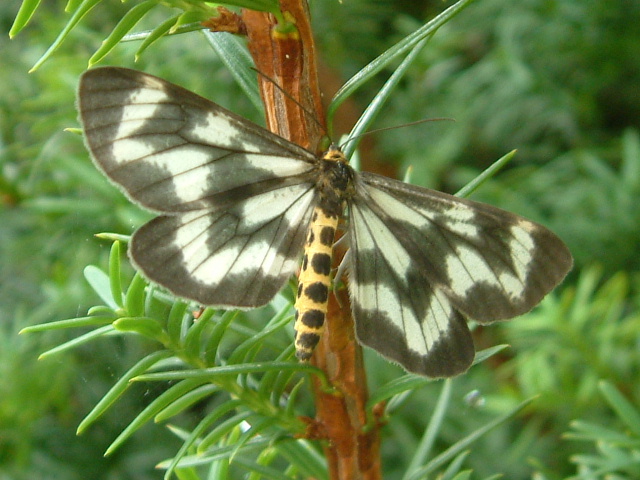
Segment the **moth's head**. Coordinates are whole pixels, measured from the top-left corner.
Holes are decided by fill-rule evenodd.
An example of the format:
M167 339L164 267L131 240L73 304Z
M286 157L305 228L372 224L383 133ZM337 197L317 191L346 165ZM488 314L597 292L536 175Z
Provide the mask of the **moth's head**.
M326 161L338 162L347 163L346 158L339 146L332 143L322 156L322 159Z

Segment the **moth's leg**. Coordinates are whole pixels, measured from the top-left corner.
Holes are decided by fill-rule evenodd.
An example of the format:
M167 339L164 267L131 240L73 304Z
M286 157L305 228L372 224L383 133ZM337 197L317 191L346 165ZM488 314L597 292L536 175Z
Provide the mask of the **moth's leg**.
M343 233L341 237L335 242L333 247L335 252L335 248L346 248L347 250L333 276L332 283L332 290L339 306L343 308L340 298L335 293L342 281L350 256L350 249L348 245L348 236L346 233L348 229L348 219L344 218L341 218L337 229Z
M339 265L334 276L332 289L335 297L341 309L344 307L342 304L339 296L335 294L338 286L341 282L351 256L351 249L348 249L346 252ZM344 238L346 237L342 237L341 240Z

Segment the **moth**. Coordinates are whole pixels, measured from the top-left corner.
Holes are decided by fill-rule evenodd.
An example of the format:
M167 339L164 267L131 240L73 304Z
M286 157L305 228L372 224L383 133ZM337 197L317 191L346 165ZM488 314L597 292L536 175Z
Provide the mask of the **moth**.
M86 71L79 82L78 105L86 143L96 166L133 202L159 215L133 233L129 248L130 260L147 278L181 297L209 306L244 309L265 305L278 293L290 277L300 268L296 307L296 356L309 359L324 324L330 285L332 249L339 219L348 214L346 234L350 250L346 272L358 340L409 371L431 377L452 377L470 368L475 352L466 317L483 324L515 317L530 310L565 277L572 265L571 253L560 239L545 227L500 209L369 173L355 171L337 146L318 156L260 127L187 90L156 77L128 69L105 67Z

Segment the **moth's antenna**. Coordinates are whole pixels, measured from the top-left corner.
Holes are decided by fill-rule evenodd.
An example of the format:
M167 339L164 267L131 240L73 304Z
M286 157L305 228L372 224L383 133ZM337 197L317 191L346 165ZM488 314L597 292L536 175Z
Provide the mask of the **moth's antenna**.
M274 85L279 91L298 106L319 128L323 132L328 135L326 128L322 125L314 114L308 110L289 93L282 88L276 81L264 73L255 68L251 68L258 74Z
M408 127L429 122L442 121L451 121L455 122L455 119L446 117L437 117L435 118L424 119L400 125L380 128L376 129L370 130L359 135L354 136L347 139L339 148L342 149L348 143L352 141L363 137L372 134L390 130Z

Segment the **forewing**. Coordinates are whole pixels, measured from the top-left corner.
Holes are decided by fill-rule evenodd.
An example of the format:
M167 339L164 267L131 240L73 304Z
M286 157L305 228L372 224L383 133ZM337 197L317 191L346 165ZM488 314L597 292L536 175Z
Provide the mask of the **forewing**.
M467 369L473 358L473 345L462 314L483 323L514 317L531 309L564 278L572 263L571 256L563 242L544 227L497 208L410 185L373 174L361 173L356 180L356 195L350 200L351 286L357 332L361 341L402 364L408 370L432 376L452 376ZM384 334L376 333L376 325L385 325ZM385 339L393 339L396 345L388 346Z
M313 185L315 158L311 153L239 117L195 94L161 79L132 70L107 67L86 71L80 82L78 103L87 145L97 166L133 201L147 208L164 214L139 229L132 238L130 252L133 261L146 276L178 295L207 305L253 307L267 303L295 270L316 195Z
M89 70L81 78L78 96L78 105L87 145L97 166L134 201L152 210L165 213L190 211L205 208L221 208L264 191L299 183L313 172L315 158L311 153L193 93L156 77L128 69L107 67Z

